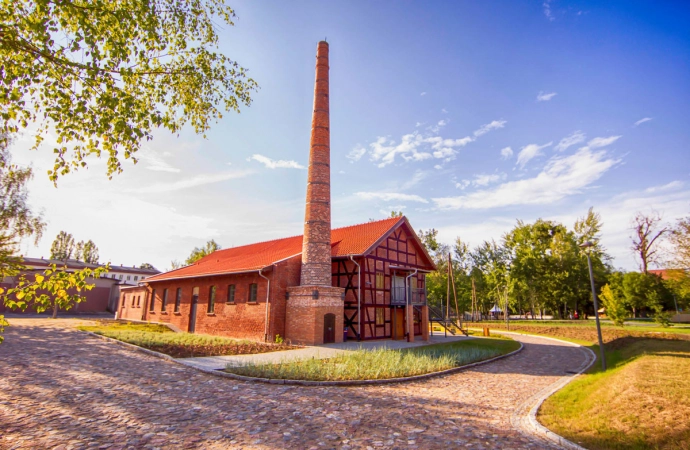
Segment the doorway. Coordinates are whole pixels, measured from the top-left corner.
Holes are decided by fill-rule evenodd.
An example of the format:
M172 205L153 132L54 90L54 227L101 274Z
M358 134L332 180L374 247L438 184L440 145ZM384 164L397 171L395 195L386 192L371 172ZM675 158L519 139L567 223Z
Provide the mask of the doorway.
M335 343L335 314L329 313L324 316L324 337L323 342L324 344L331 343Z
M393 328L392 339L397 340L404 339L405 331L405 319L404 308L393 308Z
M199 288L195 287L192 294L190 314L190 318L188 330L189 333L195 333L195 325L197 312L197 308L199 295Z

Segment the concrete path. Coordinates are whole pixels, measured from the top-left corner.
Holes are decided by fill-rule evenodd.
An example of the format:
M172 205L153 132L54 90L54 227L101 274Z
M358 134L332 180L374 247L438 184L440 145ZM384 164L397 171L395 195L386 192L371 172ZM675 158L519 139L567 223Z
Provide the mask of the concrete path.
M436 335L430 337L429 342L418 339L412 343L403 340L395 341L388 340L382 341L370 341L358 342L350 341L343 343L307 347L299 349L275 352L246 355L199 357L177 359L183 364L208 370L218 370L225 369L229 364L236 367L251 364L274 364L315 358L320 359L330 358L340 354L354 351L361 348L370 350L381 348L398 349L415 347L467 339L472 337L450 335L446 337Z
M553 448L550 444L522 434L510 422L515 411L528 399L582 364L586 356L582 350L533 336L516 336L526 346L520 354L449 376L407 384L352 387L305 387L243 382L208 375L188 367L155 358L73 330L69 321L33 320L10 320L0 352L0 449L144 449L153 448L246 449L409 448L430 449L467 448L482 449L505 448L516 449Z

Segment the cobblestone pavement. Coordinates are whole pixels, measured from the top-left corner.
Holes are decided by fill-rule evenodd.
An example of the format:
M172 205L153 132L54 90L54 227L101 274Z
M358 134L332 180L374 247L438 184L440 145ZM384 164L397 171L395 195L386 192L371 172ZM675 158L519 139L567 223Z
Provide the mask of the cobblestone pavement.
M128 448L202 448L206 449L249 448L269 449L282 448L312 449L329 448L549 448L549 444L527 438L511 427L511 415L518 405L581 364L584 357L583 350L536 337L515 336L526 345L520 354L453 375L407 384L354 387L304 387L242 382L208 375L187 367L129 350L115 344L80 333L69 326L75 321L15 320L5 333L6 339L0 346L0 449L51 448L58 450L77 448L121 449Z

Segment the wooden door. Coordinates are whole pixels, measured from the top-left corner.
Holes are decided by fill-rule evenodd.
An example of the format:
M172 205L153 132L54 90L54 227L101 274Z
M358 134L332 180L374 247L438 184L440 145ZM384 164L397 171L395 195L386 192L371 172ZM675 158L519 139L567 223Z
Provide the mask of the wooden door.
M405 319L404 308L395 308L392 310L393 314L393 339L396 340L403 339L404 337L405 323L404 325Z
M199 291L198 287L193 289L192 301L191 299L190 320L188 330L189 333L195 333L195 325L197 312L197 308L199 295Z
M324 344L329 343L335 343L335 314L329 313L324 316L324 338L323 340Z

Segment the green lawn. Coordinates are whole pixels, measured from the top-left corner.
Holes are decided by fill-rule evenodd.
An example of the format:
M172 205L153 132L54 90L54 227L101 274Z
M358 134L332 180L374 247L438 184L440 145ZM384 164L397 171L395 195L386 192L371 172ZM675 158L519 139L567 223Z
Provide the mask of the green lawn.
M656 332L667 333L686 334L690 335L690 324L672 324L668 327L664 327L660 326L655 322L645 319L634 319L636 320L626 321L624 327L617 327L613 323L606 320L600 320L602 329L624 329L632 331L647 332ZM510 320L511 327L516 326L557 327L573 327L596 328L596 324L594 320L574 320L570 321L558 320ZM480 326L484 324L492 327L505 325L505 321L481 321L483 322L468 323L469 326Z
M181 333L176 333L165 326L156 324L138 323L104 322L97 326L79 326L80 330L92 332L172 356L177 358L192 357L249 354L253 354L292 349L297 347L284 344L274 344L197 334Z
M228 372L247 376L276 379L286 379L320 381L336 381L398 378L436 372L487 359L516 350L520 344L516 341L505 339L480 338L399 350L380 349L374 350L359 350L328 359L312 359L303 361L274 364L250 365L242 367L227 367Z
M607 372L601 372L599 361L587 372L545 401L539 413L539 421L553 431L590 449L688 449L690 444L690 341L626 337L605 345L608 368ZM598 346L591 347L598 356Z

